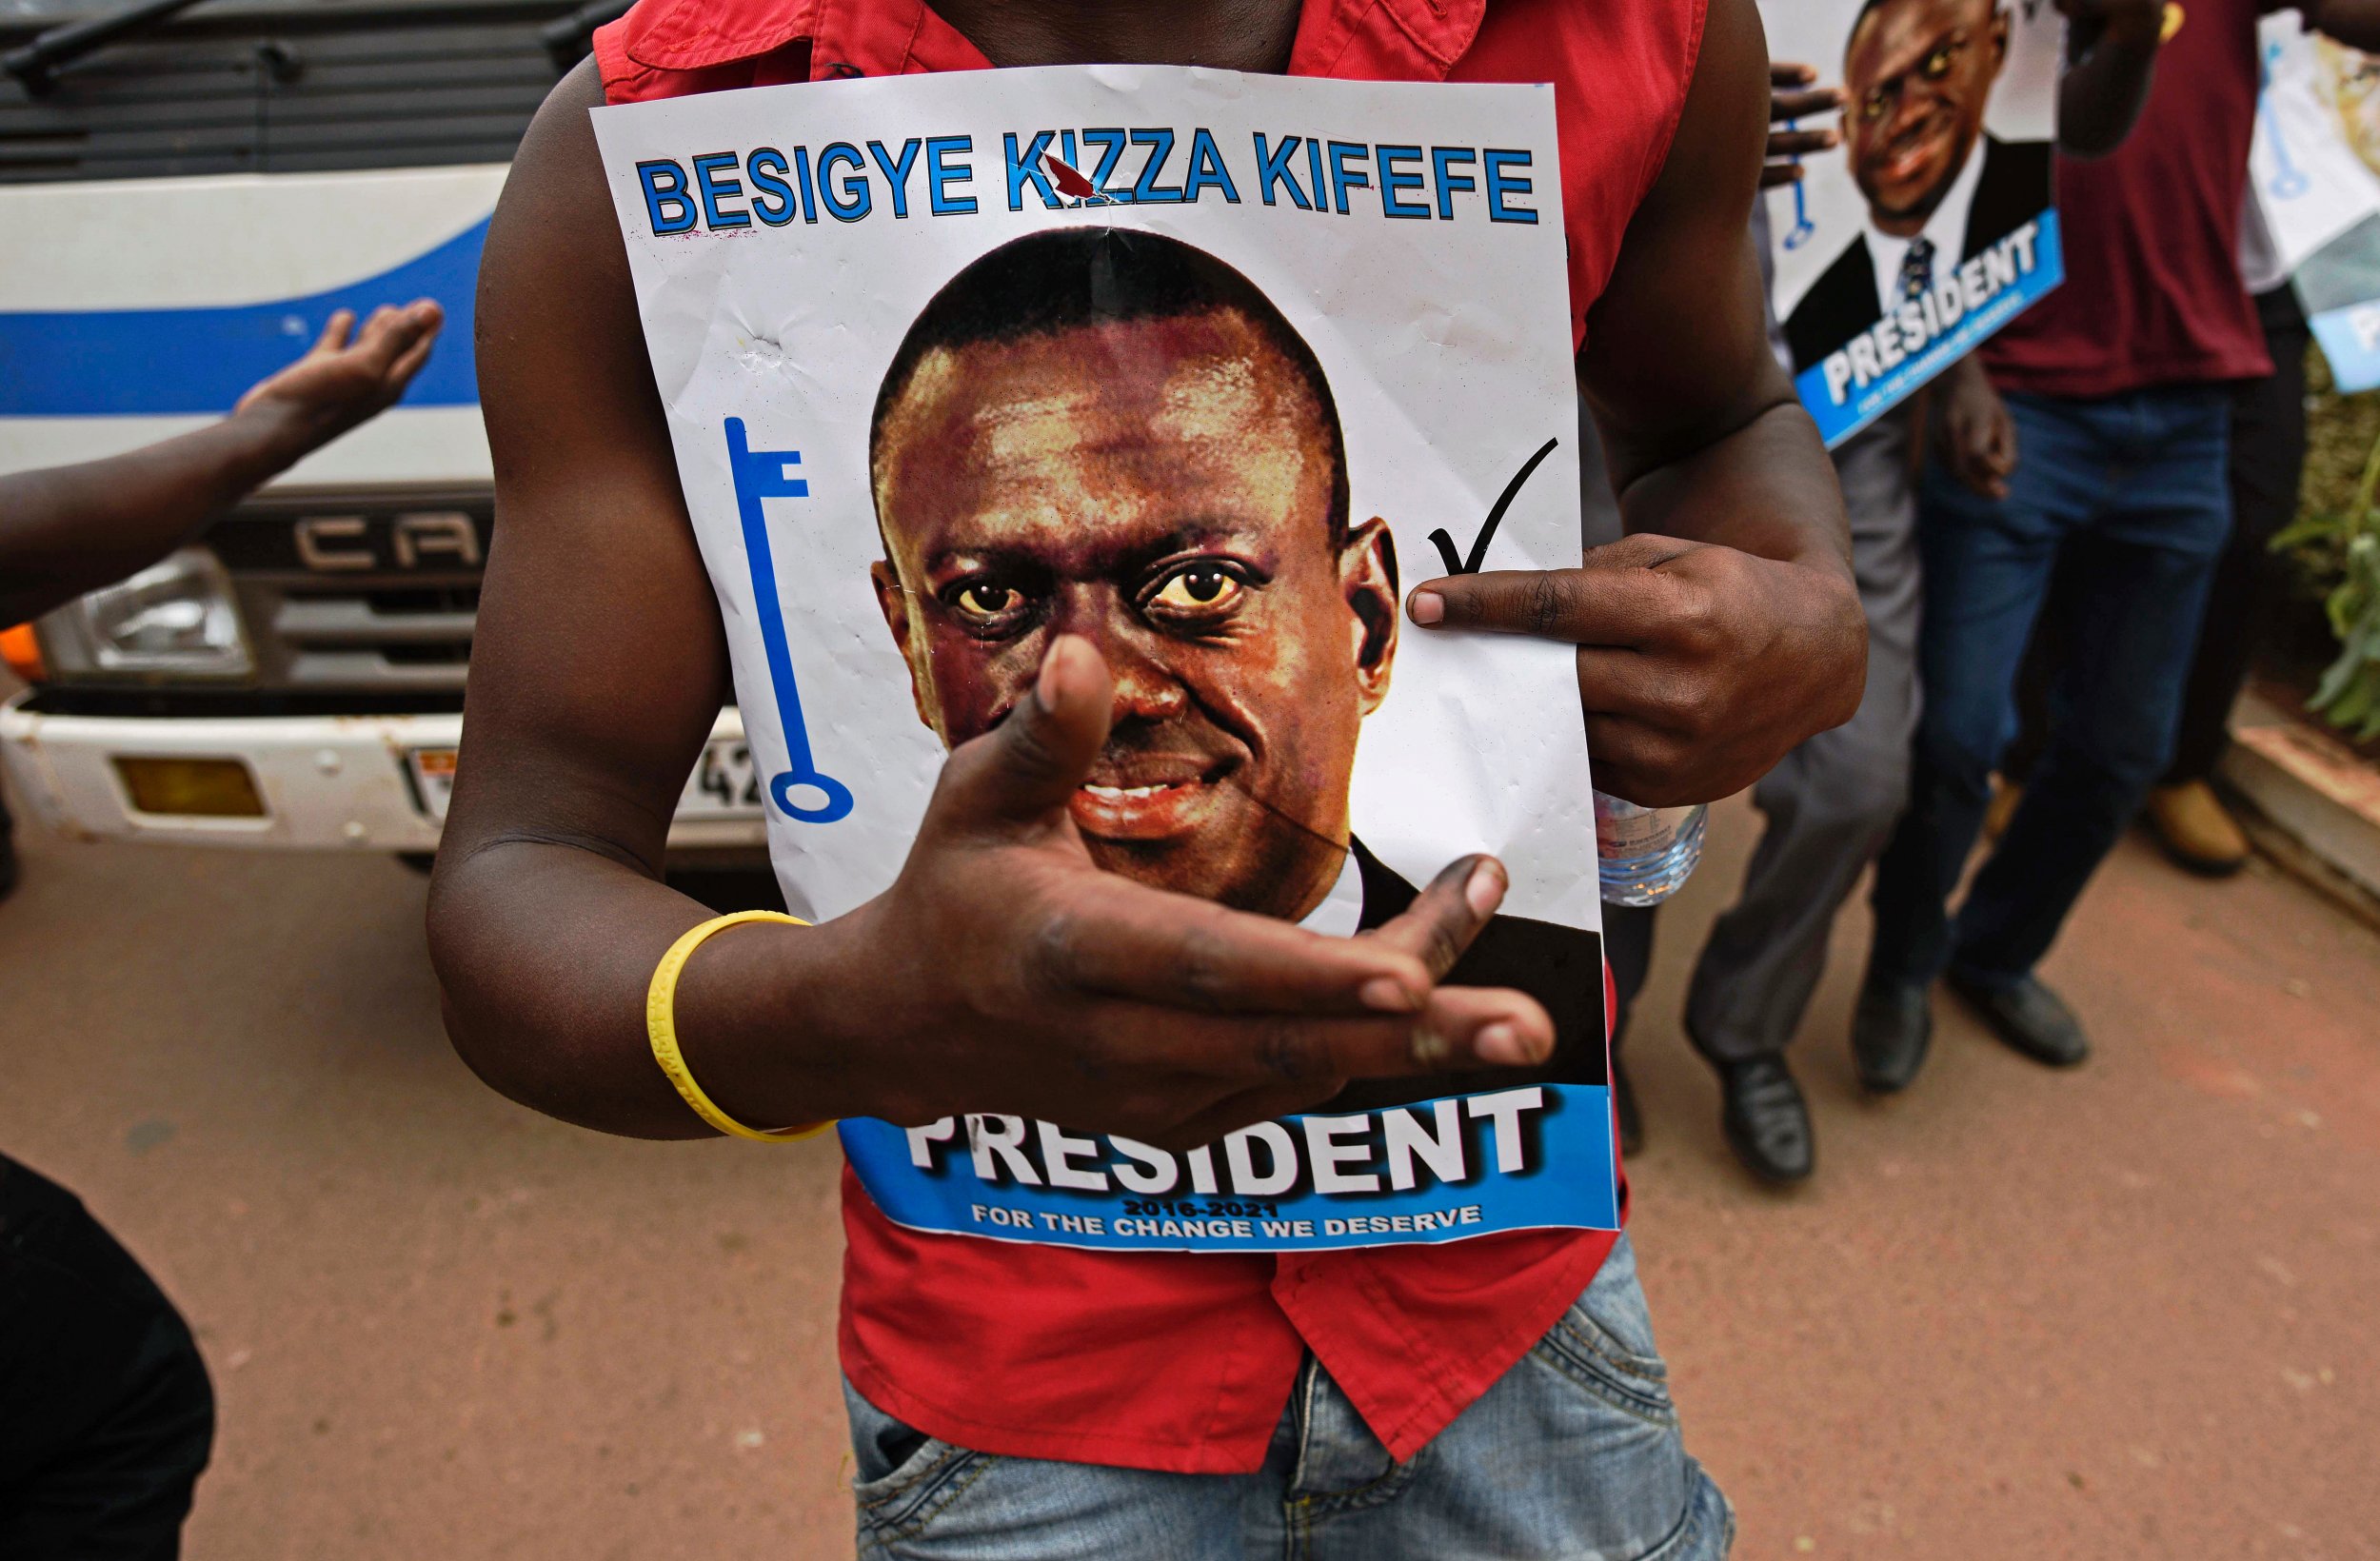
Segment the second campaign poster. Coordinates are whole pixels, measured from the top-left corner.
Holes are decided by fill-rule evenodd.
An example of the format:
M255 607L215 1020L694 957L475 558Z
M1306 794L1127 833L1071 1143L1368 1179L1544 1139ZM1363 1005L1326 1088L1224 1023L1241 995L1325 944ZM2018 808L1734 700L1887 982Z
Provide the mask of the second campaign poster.
M1761 7L1773 60L1814 66L1819 84L1842 87L1841 148L1806 157L1802 180L1766 194L1774 266L1773 303L1785 333L1797 390L1830 446L1839 443L1947 367L2063 279L2051 165L2063 20L2049 0L1767 0Z
M2258 30L2264 77L2251 158L2248 246L2262 246L2263 272L2291 278L2339 390L2352 392L2380 386L2380 62L2306 29L2294 10L2265 16Z
M1144 882L1343 935L1380 924L1451 860L1484 849L1508 864L1512 887L1457 978L1530 989L1556 1018L1557 1055L1544 1071L1358 1083L1323 1114L1259 1124L1185 1155L1008 1117L842 1125L845 1154L889 1217L920 1230L1111 1249L1288 1250L1616 1224L1591 782L1572 649L1520 637L1420 630L1403 618L1405 590L1449 570L1570 567L1579 560L1578 472L1560 181L1551 88L1292 81L1157 68L1092 67L796 85L596 110L595 117L690 514L719 598L785 899L798 916L834 917L885 889L901 867L948 750L997 726L1023 695L1058 632L1087 636L1118 684L1110 742L1068 808L1097 864Z

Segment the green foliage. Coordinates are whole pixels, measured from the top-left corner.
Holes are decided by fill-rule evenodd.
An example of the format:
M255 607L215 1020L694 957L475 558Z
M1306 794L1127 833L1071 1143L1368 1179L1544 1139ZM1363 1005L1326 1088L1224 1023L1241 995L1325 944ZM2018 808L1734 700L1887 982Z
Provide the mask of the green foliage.
M2380 518L2374 515L2375 495L2380 493L2380 432L2373 432L2351 493L2342 506L2318 506L2322 485L2336 479L2310 459L2305 504L2297 519L2273 539L2272 549L2294 559L2311 582L2322 583L2325 612L2342 651L2323 675L2307 706L2361 741L2380 737ZM2335 423L2321 429L2331 438L2315 440L2327 460L2334 463L2338 452ZM2341 409L2374 398L2331 398ZM2311 410L2317 416L2322 409L2318 401Z
M2309 601L2321 601L2343 581L2346 566L2344 527L2370 451L2380 435L2380 393L2343 395L2337 391L2319 347L2309 346L2307 357L2308 453L2302 475L2297 521L2272 547L2289 562L2301 594Z

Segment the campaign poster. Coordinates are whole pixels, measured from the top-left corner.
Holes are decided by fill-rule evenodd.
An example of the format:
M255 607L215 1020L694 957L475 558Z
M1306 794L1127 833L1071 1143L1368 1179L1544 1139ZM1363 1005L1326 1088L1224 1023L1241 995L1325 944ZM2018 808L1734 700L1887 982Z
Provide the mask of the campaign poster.
M1784 331L1797 391L1831 447L1919 388L2060 282L2063 272L2053 190L2055 88L2063 39L2062 21L2051 0L1762 0L1772 59L1807 64L1846 93L1839 149L1806 157L1802 180L1766 192L1773 264L1772 304Z
M1556 127L1550 88L1293 81L1195 69L1101 66L793 85L593 110L687 504L724 621L744 726L762 766L772 855L789 907L813 919L851 910L894 879L948 749L994 727L1023 694L1057 632L1090 637L1117 679L1114 731L1069 813L1101 868L1343 936L1392 919L1446 861L1487 849L1511 868L1511 892L1452 978L1530 990L1555 1016L1558 1048L1546 1069L1357 1083L1322 1112L1257 1125L1184 1155L1050 1123L983 1114L916 1126L844 1121L844 1154L887 1216L916 1230L1106 1250L1286 1251L1458 1239L1510 1229L1617 1225L1590 780L1571 650L1518 637L1417 631L1401 618L1402 588L1442 571L1572 566L1579 556L1578 473Z
M2340 389L2353 392L2380 385L2380 61L2306 30L2294 10L2267 16L2259 23L2263 78L2251 161L2249 237L2267 246L2273 273L2291 276Z

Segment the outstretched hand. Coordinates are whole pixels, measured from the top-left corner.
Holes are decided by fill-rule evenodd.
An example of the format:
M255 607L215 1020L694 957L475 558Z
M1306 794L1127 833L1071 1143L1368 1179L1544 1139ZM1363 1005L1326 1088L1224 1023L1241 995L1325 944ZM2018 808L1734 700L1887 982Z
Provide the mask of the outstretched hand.
M902 874L886 894L856 913L870 970L864 975L902 1036L896 1074L870 1081L876 1114L913 1124L961 1111L1016 1113L1170 1147L1195 1147L1252 1122L1320 1105L1353 1079L1539 1062L1552 1054L1555 1030L1542 1006L1519 992L1438 985L1501 900L1507 878L1492 858L1467 857L1442 871L1402 917L1370 934L1343 939L1139 883L1095 866L1067 807L1106 741L1114 691L1104 662L1088 641L1066 635L1050 646L1034 689L998 727L952 752Z
M443 308L433 300L423 299L403 306L382 306L357 330L352 310L335 310L314 346L302 357L251 387L237 403L233 415L274 415L286 423L291 459L328 442L395 404L427 358L444 321Z

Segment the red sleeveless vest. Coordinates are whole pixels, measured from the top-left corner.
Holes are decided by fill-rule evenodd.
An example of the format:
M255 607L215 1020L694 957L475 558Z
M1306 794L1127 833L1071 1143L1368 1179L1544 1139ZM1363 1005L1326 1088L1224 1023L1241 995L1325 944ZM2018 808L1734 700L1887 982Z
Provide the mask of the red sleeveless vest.
M1529 1350L1592 1278L1615 1241L1608 1233L1528 1232L1452 1243L1294 1255L1116 1255L908 1232L884 1219L846 1168L843 1189L846 1245L839 1346L843 1373L870 1402L926 1434L982 1452L1185 1472L1252 1472L1259 1468L1305 1351L1315 1354L1396 1458L1409 1459ZM1662 168L1695 69L1705 0L1306 0L1288 73L1353 79L1555 83L1575 350L1616 261L1628 221ZM618 104L744 87L990 67L977 48L918 0L647 0L594 36L606 100Z

